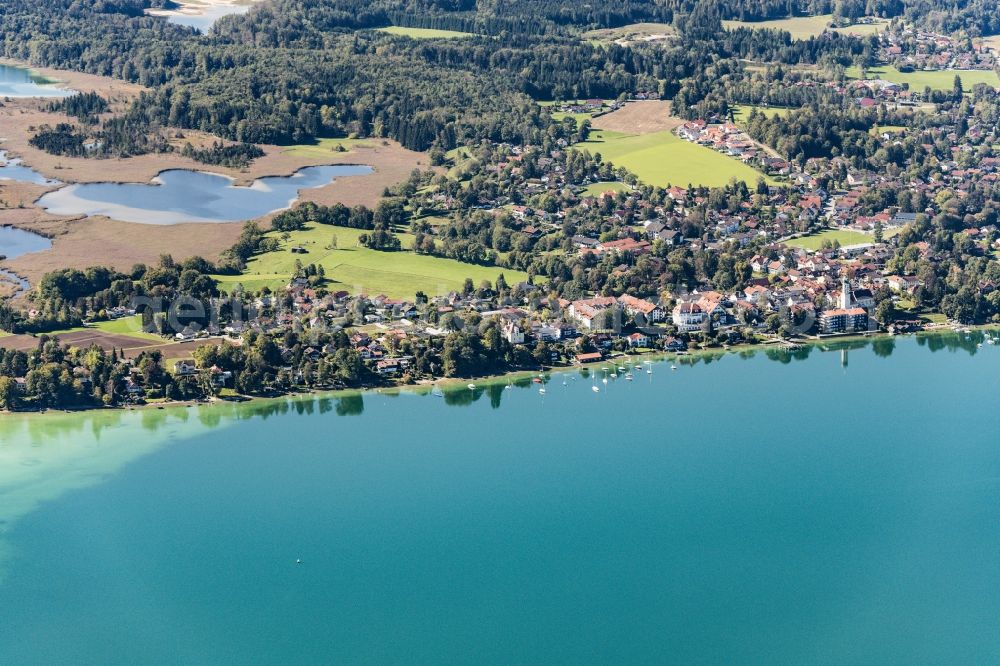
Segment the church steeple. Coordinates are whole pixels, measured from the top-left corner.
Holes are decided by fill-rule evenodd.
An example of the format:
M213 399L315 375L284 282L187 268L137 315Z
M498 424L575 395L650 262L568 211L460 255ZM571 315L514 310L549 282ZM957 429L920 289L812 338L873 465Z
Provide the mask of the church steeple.
M849 281L845 278L842 281L842 285L839 303L839 308L844 309L850 309L852 301L851 289Z

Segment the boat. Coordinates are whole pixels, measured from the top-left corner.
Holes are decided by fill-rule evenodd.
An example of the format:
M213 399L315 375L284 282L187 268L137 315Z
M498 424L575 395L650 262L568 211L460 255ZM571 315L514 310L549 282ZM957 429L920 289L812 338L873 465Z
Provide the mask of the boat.
M676 371L677 370L677 366L675 365L671 365L671 369L672 371Z
M437 397L443 397L444 395L442 390L436 385L432 388L431 394Z
M625 375L625 379L630 381L633 380L633 376L632 373L628 373L626 374Z
M539 388L539 393L543 395L546 393L546 389L544 388Z
M608 379L606 377L602 379L602 381L605 385L606 384L608 383Z
M651 369L647 369L646 372L646 374L650 375L654 373L653 372Z
M640 370L642 369L642 366L639 364L634 365L635 369Z
M470 383L467 385L470 390L474 390L476 389L476 385L472 383Z
M540 384L542 383L542 379L540 377L536 377L531 380L535 383Z
M592 386L592 391L595 392L599 392L600 390L600 388L595 385L596 386Z

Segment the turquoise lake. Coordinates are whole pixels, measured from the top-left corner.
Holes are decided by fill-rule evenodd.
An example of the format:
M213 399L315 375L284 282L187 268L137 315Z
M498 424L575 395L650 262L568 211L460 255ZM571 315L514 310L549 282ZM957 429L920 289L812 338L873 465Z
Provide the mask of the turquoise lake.
M1000 417L1000 345L985 344L982 334L881 339L873 343L702 359L695 363L659 363L632 382L613 380L598 394L582 373L552 374L543 396L532 383L506 389L504 383L431 395L374 393L220 407L0 417L0 664L89 663L829 663L997 663L1000 659Z
M302 168L293 175L260 178L247 186L238 186L227 176L206 172L177 169L163 171L149 184L121 183L91 183L70 185L43 195L35 204L56 215L100 215L127 222L167 225L188 222L229 222L253 219L291 206L297 199L301 190L325 186L342 176L361 176L373 173L372 167L361 165L328 165Z

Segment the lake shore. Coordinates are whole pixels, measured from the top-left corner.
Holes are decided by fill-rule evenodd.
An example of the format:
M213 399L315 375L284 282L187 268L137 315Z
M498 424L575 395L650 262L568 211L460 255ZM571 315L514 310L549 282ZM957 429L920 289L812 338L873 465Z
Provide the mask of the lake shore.
M895 340L901 338L953 335L979 333L985 336L990 333L1000 333L1000 325L988 324L955 329L946 328L908 333L893 334L882 332L792 340L790 344L775 342L699 348L682 352L651 351L630 353L616 352L600 361L522 370L483 376L424 379L408 384L401 383L332 389L319 389L295 391L269 396L248 396L239 394L229 397L217 397L203 400L161 401L135 405L58 408L39 410L0 411L0 414L17 415L40 418L55 414L180 409L196 407L247 405L262 405L310 399L336 398L354 395L396 395L407 393L426 396L435 388L451 392L466 391L471 383L477 391L503 384L519 386L531 384L534 378L543 378L543 386L555 377L577 373L588 373L616 367L624 358L655 363L672 362L682 366L692 366L706 359L712 360L731 355L753 355L760 352L774 351L791 355L808 348L818 348L828 351L848 350L854 347L882 340Z

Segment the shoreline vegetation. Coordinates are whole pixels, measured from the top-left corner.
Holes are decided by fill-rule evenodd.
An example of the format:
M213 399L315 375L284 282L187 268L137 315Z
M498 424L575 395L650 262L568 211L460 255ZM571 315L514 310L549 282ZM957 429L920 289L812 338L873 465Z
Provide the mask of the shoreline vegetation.
M255 404L312 398L334 398L355 395L375 395L407 392L425 396L436 389L458 392L472 390L468 386L475 385L476 392L500 384L528 387L535 378L543 378L543 385L553 378L574 373L587 374L615 367L624 359L660 364L670 361L681 366L693 366L705 359L715 359L730 355L751 355L771 351L786 355L789 360L804 348L819 348L825 351L848 351L860 343L864 345L910 337L941 337L959 334L1000 334L1000 325L987 324L970 326L938 326L922 331L903 333L876 331L865 334L849 334L772 340L760 343L705 347L681 352L668 352L659 350L615 352L598 361L566 364L477 376L424 379L412 383L390 382L367 386L292 390L272 395L251 396L232 393L228 395L202 399L146 402L142 404L107 406L56 407L36 409L0 410L0 415L39 416L93 412L174 409L194 407L208 407L246 403ZM822 349L826 345L831 345L834 349Z

